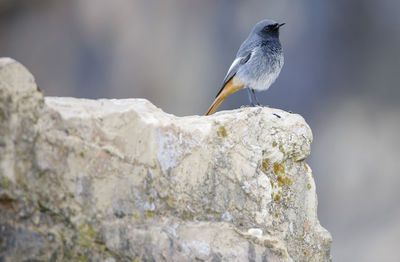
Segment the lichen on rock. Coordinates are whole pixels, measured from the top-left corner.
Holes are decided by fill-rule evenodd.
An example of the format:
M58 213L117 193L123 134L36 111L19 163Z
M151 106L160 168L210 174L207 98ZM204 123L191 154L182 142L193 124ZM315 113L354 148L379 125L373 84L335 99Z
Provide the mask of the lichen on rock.
M9 261L37 260L44 261L224 261L330 261L331 236L319 223L316 212L317 202L314 180L305 160L310 153L312 138L311 130L301 116L272 108L253 107L221 112L208 117L196 116L178 117L165 113L144 99L99 100L53 97L44 97L37 87L32 76L22 65L11 59L1 58L0 66L0 260Z

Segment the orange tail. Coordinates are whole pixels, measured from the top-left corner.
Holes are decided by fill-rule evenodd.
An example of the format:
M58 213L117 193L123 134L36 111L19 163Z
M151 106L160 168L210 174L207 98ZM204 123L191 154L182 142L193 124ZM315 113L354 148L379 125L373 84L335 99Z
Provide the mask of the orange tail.
M244 84L237 78L233 77L222 89L210 107L205 115L209 115L213 114L227 97L231 94L239 90L244 88Z

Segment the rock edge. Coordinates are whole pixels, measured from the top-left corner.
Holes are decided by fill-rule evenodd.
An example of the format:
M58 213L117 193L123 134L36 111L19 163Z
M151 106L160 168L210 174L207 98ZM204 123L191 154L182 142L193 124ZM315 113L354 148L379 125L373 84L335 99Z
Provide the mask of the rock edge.
M94 100L70 98L44 97L36 85L33 76L21 65L12 59L0 58L0 257L5 261L35 259L39 261L188 261L197 259L207 261L330 261L331 236L319 223L316 212L317 200L311 169L305 162L312 140L312 131L301 116L270 108L245 108L221 112L208 117L200 116L177 117L165 113L144 99Z

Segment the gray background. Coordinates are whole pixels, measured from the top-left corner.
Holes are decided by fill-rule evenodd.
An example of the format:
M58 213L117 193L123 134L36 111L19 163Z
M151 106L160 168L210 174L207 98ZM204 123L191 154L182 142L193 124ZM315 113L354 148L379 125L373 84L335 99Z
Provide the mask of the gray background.
M302 114L313 129L314 137L310 161L317 184L320 222L333 234L333 261L400 261L398 249L400 242L400 159L400 116L399 89L400 67L400 1L392 0L368 1L363 0L299 1L180 0L137 1L119 0L0 0L0 56L14 57L28 67L45 93L50 96L70 96L90 98L120 98L141 97L146 98L165 111L181 116L204 113L214 98L241 42L246 38L253 25L260 20L268 18L287 23L281 30L281 40L285 53L285 64L280 76L270 90L259 94L259 100L268 105ZM227 98L221 109L232 109L248 103L246 91L241 91Z

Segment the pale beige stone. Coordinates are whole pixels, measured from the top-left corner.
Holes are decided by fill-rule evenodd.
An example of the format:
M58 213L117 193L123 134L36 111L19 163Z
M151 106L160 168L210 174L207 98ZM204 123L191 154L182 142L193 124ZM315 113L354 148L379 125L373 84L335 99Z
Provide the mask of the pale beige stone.
M130 261L137 259L144 261L189 261L197 259L208 261L330 261L331 236L319 223L316 212L317 204L315 185L310 168L304 161L310 153L312 134L309 127L301 116L276 109L256 107L220 112L210 116L177 117L163 112L145 99L93 100L42 96L29 72L13 60L0 59L0 111L4 113L0 136L2 155L0 159L1 181L0 196L7 198L19 208L32 209L30 213L22 218L15 213L18 209L9 209L0 203L3 212L0 221L6 230L5 239L22 239L27 236L34 240L33 249L19 253L20 246L9 246L5 259L54 259L59 261L85 259L92 261ZM15 228L24 228L24 235Z

